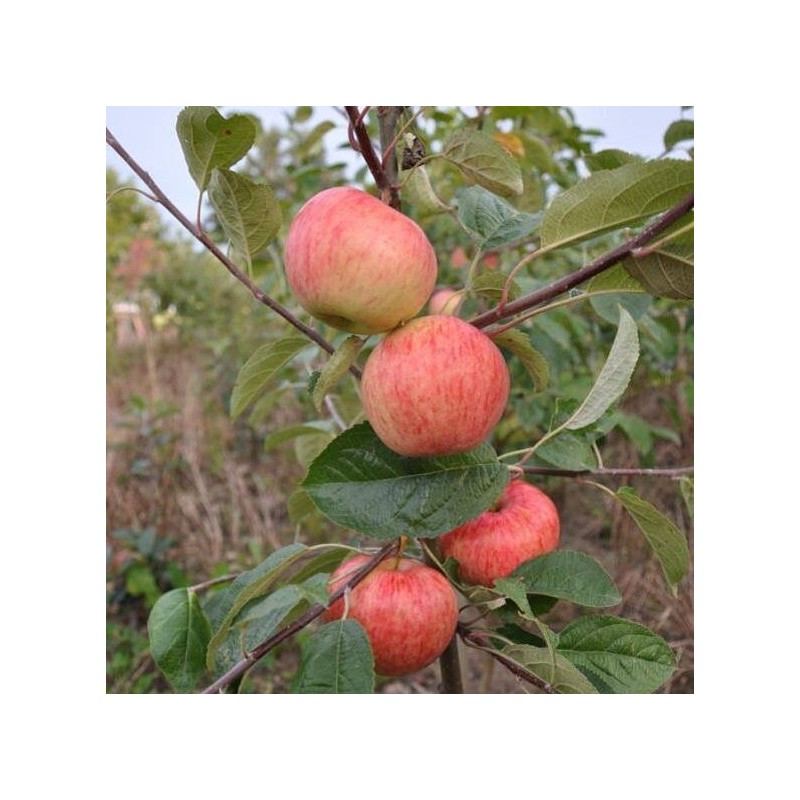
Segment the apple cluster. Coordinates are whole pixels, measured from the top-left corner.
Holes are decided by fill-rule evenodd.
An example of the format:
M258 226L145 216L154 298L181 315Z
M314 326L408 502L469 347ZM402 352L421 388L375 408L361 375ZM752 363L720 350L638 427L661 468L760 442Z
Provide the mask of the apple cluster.
M285 267L288 283L301 305L314 317L338 329L359 334L386 334L367 360L361 382L365 415L380 439L393 451L405 456L440 456L468 451L484 441L502 416L509 397L510 377L503 355L487 335L455 316L436 314L417 316L431 297L437 278L437 257L424 232L414 221L363 191L348 187L335 187L316 194L301 208L290 226L285 246Z
M293 221L286 240L285 261L287 281L302 306L314 317L338 329L357 334L386 334L367 359L362 376L361 391L365 415L383 444L404 457L434 457L466 452L483 443L499 421L509 400L510 374L501 352L487 335L455 315L459 299L451 293L432 297L437 277L436 253L417 223L362 190L338 186L321 192L304 204ZM399 556L381 562L366 578L325 612L329 621L347 614L362 624L370 641L379 675L402 675L419 670L440 656L454 635L458 619L457 595L451 583L437 570L409 558ZM510 482L494 507L440 538L443 556L455 559L463 582L491 586L522 563L556 548L559 536L559 515L550 497L521 479ZM330 577L329 592L336 591L369 556L357 555L345 561ZM418 316L428 301L431 314Z

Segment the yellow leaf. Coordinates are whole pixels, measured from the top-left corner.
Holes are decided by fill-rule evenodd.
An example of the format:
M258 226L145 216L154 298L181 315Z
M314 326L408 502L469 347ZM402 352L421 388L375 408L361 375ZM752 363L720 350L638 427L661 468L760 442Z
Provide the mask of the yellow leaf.
M525 156L525 149L522 140L516 135L512 133L494 132L493 137L510 155L522 158Z

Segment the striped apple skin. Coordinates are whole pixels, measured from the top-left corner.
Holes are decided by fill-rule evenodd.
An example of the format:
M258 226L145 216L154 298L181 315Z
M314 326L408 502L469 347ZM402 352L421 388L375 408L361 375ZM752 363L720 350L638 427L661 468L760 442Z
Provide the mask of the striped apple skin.
M450 582L436 570L410 558L388 558L378 564L350 593L347 605L347 617L358 621L364 628L374 655L376 673L386 676L398 676L413 673L430 664L442 654L455 633L458 617L457 596ZM328 589L330 594L341 586L353 572L369 560L369 555L356 555L344 561L331 576ZM324 618L329 621L341 618L345 611L345 602L340 598L325 611Z
M365 415L380 439L393 451L406 456L439 456L469 451L486 440L502 416L508 401L510 386L509 371L501 352L486 334L459 318L445 315L431 315L416 318L388 334L367 359L362 378L361 389Z
M557 548L560 535L560 517L556 506L547 494L526 481L519 479L510 482L494 507L439 538L443 555L458 560L460 577L466 582L491 587L498 578L507 577L523 562L547 553Z

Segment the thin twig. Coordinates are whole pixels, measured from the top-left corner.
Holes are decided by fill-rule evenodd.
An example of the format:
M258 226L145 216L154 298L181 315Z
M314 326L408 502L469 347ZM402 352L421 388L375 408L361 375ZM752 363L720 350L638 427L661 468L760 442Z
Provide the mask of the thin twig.
M324 613L327 608L344 595L346 591L354 587L366 577L381 561L395 553L399 549L400 541L399 538L385 545L366 562L353 573L352 577L331 594L327 605L314 604L299 618L245 654L244 658L221 677L204 690L203 694L215 694L238 679L271 650L309 624Z
M691 210L694 204L694 194L691 193L634 237L608 252L590 264L540 289L511 302L486 311L470 320L471 324L479 328L484 328L503 319L508 319L521 312L543 304L564 293L622 261L636 250L651 241L663 231Z
M502 664L515 675L549 694L556 694L555 690L552 686L493 648L485 638L479 634L470 630L459 622L458 629L458 634L467 645L488 653L495 659Z
M670 468L604 468L580 470L573 470L525 466L520 468L526 473L548 476L575 477L588 475L599 476L640 476L679 477L693 474L694 470L693 466Z
M363 121L365 112L360 112L357 106L344 106L350 120L352 134L349 138L352 146L354 138L358 146L354 148L362 155L382 195L386 192L390 191L391 187L379 158L378 158Z
M231 573L226 575L207 580L189 587L189 590L196 593L225 582L231 582L237 578L241 573Z
M280 315L290 324L330 354L335 353L335 348L329 343L314 329L300 321L287 309L268 295L231 261L207 235L190 221L170 200L151 177L120 144L110 131L106 129L106 142L125 162L148 187L161 205L195 238L213 255L217 258L236 279L248 288L256 299ZM353 365L349 370L359 379L362 371Z

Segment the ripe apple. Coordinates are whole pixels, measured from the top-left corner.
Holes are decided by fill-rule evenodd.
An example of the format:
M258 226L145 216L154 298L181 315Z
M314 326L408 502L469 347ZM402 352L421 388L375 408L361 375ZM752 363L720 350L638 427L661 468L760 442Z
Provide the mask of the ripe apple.
M451 266L456 269L461 269L469 262L465 251L463 247L459 246L454 249L451 255Z
M483 262L483 266L487 269L493 270L497 269L500 265L500 257L498 252L494 251L489 251L484 255Z
M422 669L441 655L454 635L458 618L457 596L451 584L440 572L415 560L399 557L391 557L382 561L351 591L348 601L348 617L357 621L364 627L374 655L376 673L387 676L405 675ZM369 560L369 555L356 555L344 561L332 574L327 587L332 594L359 567ZM345 608L344 599L339 599L325 611L324 618L329 621L342 618Z
M354 333L370 334L388 331L419 313L428 299L435 285L437 273L436 255L424 232L414 221L364 191L348 187L336 187L322 191L305 203L291 223L285 246L285 267L288 283L302 306L313 316L338 329Z
M461 293L453 288L443 288L436 290L431 296L428 304L429 314L455 314L457 310Z
M463 580L469 583L493 586L495 580L509 575L523 562L551 551L557 547L560 531L559 514L552 500L542 491L522 479L510 481L494 508L484 512L476 518L439 537L443 555L458 560L459 573Z
M388 334L368 357L362 374L361 390L365 416L383 443L397 453L407 456L435 456L466 452L484 441L502 416L508 400L510 385L509 371L501 353L489 337L470 324L454 316L431 315L417 318Z

